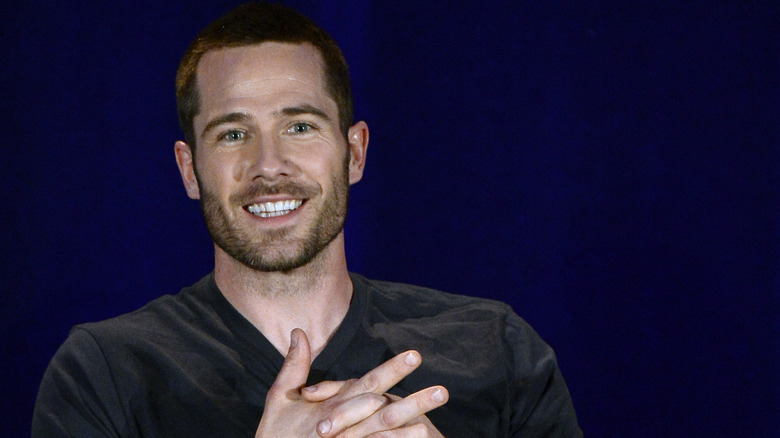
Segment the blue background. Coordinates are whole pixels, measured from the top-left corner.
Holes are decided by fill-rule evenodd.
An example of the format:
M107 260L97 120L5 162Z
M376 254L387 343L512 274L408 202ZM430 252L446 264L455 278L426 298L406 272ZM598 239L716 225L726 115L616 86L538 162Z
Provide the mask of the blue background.
M451 2L289 1L324 26L342 46L352 69L357 116L368 121L371 131L366 178L354 187L346 233L350 268L374 278L406 282L509 302L556 349L585 433L595 437L723 436L771 437L780 429L780 294L778 290L778 163L780 12L777 2L491 1L462 5ZM173 80L179 58L197 31L236 2L216 1L206 6L174 0L163 2L72 2L6 2L1 6L3 66L0 70L2 225L2 428L4 436L27 436L35 394L44 368L72 325L125 313L160 295L174 293L212 270L212 248L196 203L185 196L173 158L173 142L180 138L175 112Z

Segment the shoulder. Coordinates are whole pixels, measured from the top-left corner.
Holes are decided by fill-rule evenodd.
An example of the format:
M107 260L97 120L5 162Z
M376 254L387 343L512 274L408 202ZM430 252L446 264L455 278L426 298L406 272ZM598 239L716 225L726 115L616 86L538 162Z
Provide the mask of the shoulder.
M493 361L503 363L522 379L525 374L536 369L540 362L556 367L554 351L535 330L507 304L499 301L449 293L425 287L393 282L370 280L358 275L353 275L353 281L360 284L356 288L363 288L368 304L363 324L368 331L389 340L389 344L395 344L401 340L407 341L407 348L423 348L440 352L449 351L453 357L476 357L482 363Z
M159 376L166 377L183 363L190 367L205 366L214 355L213 338L225 339L227 331L217 317L208 297L209 275L192 286L182 289L177 295L166 295L152 301L135 311L102 321L80 324L72 328L68 337L58 350L50 364L49 371L53 378L61 380L69 375L82 375L79 385L90 385L99 379L103 388L107 382L120 388L116 392L123 394L140 394L149 388L142 387Z
M452 344L453 348L460 351L465 345L483 351L491 351L490 355L503 354L514 355L517 349L524 350L542 348L549 348L528 323L515 313L511 306L503 302L482 298L455 294L425 287L407 284L373 280L353 274L356 289L365 294L367 303L363 324L369 332L382 333L384 337L403 339L412 338L416 341L424 340L442 348L442 344Z
M74 327L64 345L77 348L90 344L99 349L106 355L110 355L114 349L128 350L135 346L161 344L176 345L175 340L189 335L217 319L210 316L214 312L206 297L210 276L206 276L193 285L182 289L177 295L165 295L151 301L137 310L102 321L79 324Z
M489 299L456 294L425 287L402 283L372 280L353 273L353 280L365 290L369 304L370 309L386 313L388 317L398 316L406 319L411 318L428 318L435 317L456 319L475 322L492 320L517 319L519 323L524 323L514 312L510 306L502 302Z

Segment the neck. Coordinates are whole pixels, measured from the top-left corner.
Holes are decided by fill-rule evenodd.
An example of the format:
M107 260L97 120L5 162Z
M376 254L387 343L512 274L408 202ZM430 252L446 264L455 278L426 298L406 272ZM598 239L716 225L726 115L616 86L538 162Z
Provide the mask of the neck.
M281 354L286 355L289 348L290 332L295 328L301 328L307 333L312 349L312 360L323 349L346 315L352 296L352 284L348 274L344 250L343 231L308 264L293 270L281 272L261 272L245 266L215 246L215 280L224 297L271 342Z

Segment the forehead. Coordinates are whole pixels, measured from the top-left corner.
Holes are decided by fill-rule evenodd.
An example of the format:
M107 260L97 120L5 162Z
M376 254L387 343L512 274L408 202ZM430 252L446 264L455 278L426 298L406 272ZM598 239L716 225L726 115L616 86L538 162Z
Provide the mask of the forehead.
M322 57L315 47L307 43L299 44L272 42L266 42L260 44L220 49L207 52L198 63L197 72L197 83L201 100L201 110L230 101L280 95L288 95L292 98L296 95L317 99L328 98L325 88Z

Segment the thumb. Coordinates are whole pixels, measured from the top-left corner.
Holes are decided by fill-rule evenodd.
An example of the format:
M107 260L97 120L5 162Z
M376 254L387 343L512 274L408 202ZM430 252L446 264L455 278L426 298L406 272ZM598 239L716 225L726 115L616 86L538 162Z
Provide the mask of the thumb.
M290 400L295 398L301 388L305 385L310 371L311 357L310 345L307 336L303 330L297 328L292 330L290 347L281 369L268 393L267 404L271 404L272 399L277 399L281 398Z

